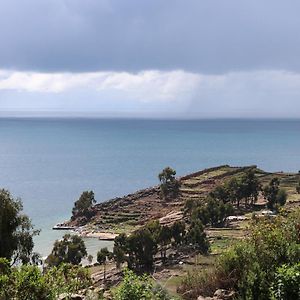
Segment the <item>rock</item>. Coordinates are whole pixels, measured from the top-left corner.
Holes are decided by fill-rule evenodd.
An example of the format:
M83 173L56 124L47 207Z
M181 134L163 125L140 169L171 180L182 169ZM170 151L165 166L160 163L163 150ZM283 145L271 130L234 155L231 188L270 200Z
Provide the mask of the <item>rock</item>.
M83 300L86 298L84 296L77 294L72 294L71 297L72 300Z
M105 291L103 295L103 298L109 300L113 299L112 298L112 296L110 292L109 291Z
M104 288L102 287L97 287L94 289L94 293L98 294L99 295L103 295L104 291Z
M199 300L212 300L215 298L207 297L200 296L196 299Z
M216 299L225 300L229 300L233 299L236 294L234 291L230 291L223 289L219 289L215 291L214 296L213 298Z

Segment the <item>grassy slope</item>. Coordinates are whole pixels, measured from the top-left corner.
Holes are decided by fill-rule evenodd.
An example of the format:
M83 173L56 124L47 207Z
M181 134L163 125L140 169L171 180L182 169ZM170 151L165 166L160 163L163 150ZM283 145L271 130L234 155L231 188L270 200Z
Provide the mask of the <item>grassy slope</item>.
M253 168L253 166L240 168L236 167L223 166L206 170L185 176L180 179L181 183L181 196L173 201L165 202L160 199L157 192L157 188L141 196L133 194L128 197L120 198L101 204L97 205L97 215L88 226L94 230L121 232L129 232L144 224L151 219L156 219L166 215L170 212L180 211L187 199L195 199L204 198L214 188L234 176L241 176L246 169ZM207 232L211 245L211 254L207 256L198 255L193 257L189 257L184 260L183 264L166 268L158 274L154 274L158 282L168 289L171 294L176 294L176 289L180 282L182 277L189 272L195 270L212 267L215 261L216 257L238 239L243 238L247 233L247 225L249 221L236 222L229 228L208 229ZM256 168L256 174L263 185L267 184L272 177L276 176L280 178L282 187L286 189L288 193L288 197L287 208L292 208L299 205L300 201L300 195L296 193L296 186L300 179L300 174L278 173L268 173ZM251 217L251 212L247 212L246 216Z

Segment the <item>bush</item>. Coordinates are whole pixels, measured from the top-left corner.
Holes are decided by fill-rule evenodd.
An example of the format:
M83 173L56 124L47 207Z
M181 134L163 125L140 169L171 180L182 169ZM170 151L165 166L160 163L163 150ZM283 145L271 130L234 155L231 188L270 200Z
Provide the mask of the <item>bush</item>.
M288 272L284 269L279 268L285 265L293 265L299 263L300 259L300 209L286 218L280 216L274 219L268 220L255 220L250 229L249 237L245 240L237 243L224 253L217 262L214 270L210 275L209 280L203 279L197 283L193 278L193 274L189 274L187 279L184 282L183 291L192 290L204 291L212 287L216 288L233 289L237 291L241 299L270 299L271 295L278 286L278 282L285 274L286 285L291 284L295 281L292 276L287 276ZM298 299L296 298L285 298L288 299ZM294 274L294 268L291 272Z
M296 299L300 299L300 263L291 266L285 265L279 267L275 275L275 280L270 290L271 292L271 298L275 300L283 300Z
M140 276L136 275L133 271L125 270L124 272L125 276L123 281L117 289L113 299L118 300L142 300L140 299L147 300L173 300L168 294L162 287L158 285L154 286L152 281L150 277L146 275Z
M11 299L34 300L55 300L60 294L65 293L69 295L89 286L91 283L90 275L86 269L68 264L63 264L58 267L54 267L50 269L43 275L37 266L28 265L24 265L18 268L14 267L10 269L8 261L0 260L0 299Z
M116 292L115 299L118 300L138 300L142 299L147 300L147 299L151 300L152 298L152 284L148 276L138 276L133 273L133 271L128 270L124 270L125 274L123 282L121 283Z

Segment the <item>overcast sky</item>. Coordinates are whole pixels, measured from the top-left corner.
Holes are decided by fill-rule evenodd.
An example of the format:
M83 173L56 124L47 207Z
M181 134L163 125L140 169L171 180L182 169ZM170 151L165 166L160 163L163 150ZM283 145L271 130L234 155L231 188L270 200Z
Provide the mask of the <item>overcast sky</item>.
M174 117L191 118L206 117L300 117L300 0L293 0L121 0L0 0L0 112L49 112L63 114L69 112L77 114L96 114L108 116Z

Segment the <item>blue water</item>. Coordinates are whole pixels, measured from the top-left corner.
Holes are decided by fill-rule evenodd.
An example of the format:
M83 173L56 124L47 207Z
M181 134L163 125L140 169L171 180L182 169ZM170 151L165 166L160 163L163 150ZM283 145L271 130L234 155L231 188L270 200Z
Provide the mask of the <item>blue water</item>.
M190 121L133 120L36 118L0 118L0 186L9 189L14 195L22 198L25 210L37 228L43 229L40 235L35 241L37 250L44 256L49 253L54 240L63 233L50 230L52 226L58 222L68 219L74 202L84 190L94 190L98 202L112 197L120 196L157 183L157 175L162 168L169 165L176 169L178 175L221 164L242 165L256 164L267 171L298 171L300 167L300 121L266 120L212 120ZM90 252L94 253L98 248L107 243L87 240Z

